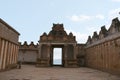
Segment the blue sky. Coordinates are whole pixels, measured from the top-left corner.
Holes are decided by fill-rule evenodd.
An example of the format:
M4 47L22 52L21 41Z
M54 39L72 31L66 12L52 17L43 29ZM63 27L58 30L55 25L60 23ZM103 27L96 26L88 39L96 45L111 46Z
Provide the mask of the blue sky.
M51 30L53 23L63 23L65 29L68 33L71 32L76 36L78 43L85 43L87 39L88 36L93 34L94 31L99 31L101 27L101 26L106 25L106 26L108 29L110 25L113 18L118 17L120 17L120 13L119 15L120 9L120 0L0 0L0 17L10 25L14 28L21 34L19 40L21 42L28 41L29 44L32 40L33 41L36 43L38 42L40 35L42 35L43 32L47 32L47 33Z

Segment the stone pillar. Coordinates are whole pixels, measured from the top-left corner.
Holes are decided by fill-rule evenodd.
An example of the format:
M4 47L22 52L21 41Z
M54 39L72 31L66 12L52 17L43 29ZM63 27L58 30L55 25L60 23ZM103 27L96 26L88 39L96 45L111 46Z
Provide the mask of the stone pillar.
M17 51L16 62L17 64L18 59L19 47L18 45L17 47Z
M14 63L16 64L17 63L18 53L18 47L19 46L15 45L15 51L14 55L15 55Z
M95 51L96 57L96 61L95 65L96 63L96 68L99 69L100 65L98 65L99 63L99 56L100 58L98 50L99 46L97 44L95 48L96 48L96 53Z
M50 66L50 53L51 55L50 47L51 49L50 44L46 45L48 46L47 49L47 54L48 64L46 65Z
M2 41L0 37L0 71L1 69L1 54L2 48L1 50L2 46Z
M4 52L5 42L4 40L1 40L2 45L1 46L1 50L0 54L1 52L0 57L0 69L2 69L3 61L3 56Z
M13 56L12 58L13 50L13 44L11 42L11 47L10 58L10 64L12 64L12 60Z
M114 39L112 42L113 43L112 48L113 54L112 52L113 61L113 65L112 63L113 69L111 70L116 71L117 69L118 63L117 59L118 61L117 56L118 58L117 53L115 43ZM118 71L120 68L119 66Z
M95 49L97 49L95 44L93 51L94 49L94 59L95 57L94 64L94 68L98 68L97 67L96 65L98 64L96 64L97 62L97 53L96 55L97 50Z
M74 46L74 54L73 52L74 56L74 59L78 59L76 58L77 52L76 44L72 45Z
M9 46L8 55L8 66L10 63L10 61L11 57L10 59L11 53L11 42L9 42Z
M15 63L17 63L17 61L18 49L17 47L19 46L15 45Z
M78 67L77 58L77 47L75 43L74 45L74 54L73 52L74 56L73 65L72 67Z
M65 44L64 47L64 66L67 67L67 44Z
M41 50L42 44L39 44L39 47L38 58L41 58Z
M111 58L110 57L111 53L110 50L111 52L110 47L110 42L106 42L108 43L108 70L110 70L110 66Z
M65 44L64 46L65 54L64 52L65 58L63 59L67 59L67 44Z
M3 64L2 69L5 69L6 65L5 66L6 62L6 58L8 45L8 41L5 41L4 53L3 60Z
M104 60L105 58L103 48L104 50L104 46L102 42L101 47L101 53L103 57L102 58L102 70L104 70L105 61Z
M15 45L13 43L13 55L11 56L13 56L12 60L12 64L14 64L15 56Z
M12 56L12 65L14 62L14 49L15 47L13 43L13 47Z
M15 45L15 65L17 63L18 57L18 45Z
M106 68L105 68L107 71L108 67L108 50L107 43L105 43L105 53L106 59L105 57L106 64Z
M103 56L103 68L102 68L104 71L105 67L105 57L106 59L105 54L105 46L103 42L101 47L103 48L101 48Z
M50 58L50 52L51 54L50 49L50 44L46 45L48 46L47 49L48 47L47 52L47 56L49 60Z
M10 46L10 42L8 42L8 46L6 59L6 66L8 66L9 62L9 58Z

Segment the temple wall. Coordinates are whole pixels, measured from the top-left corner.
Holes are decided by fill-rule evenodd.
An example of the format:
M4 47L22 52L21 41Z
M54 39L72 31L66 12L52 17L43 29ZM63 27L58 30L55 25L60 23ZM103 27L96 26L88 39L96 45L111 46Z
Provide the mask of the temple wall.
M70 59L74 59L74 46L72 45L68 45L67 50L67 59L69 60Z
M17 64L18 51L19 47L18 42L19 33L10 26L5 22L1 19L0 20L0 71L1 71L13 68L17 66L17 65L16 62Z
M36 51L26 50L28 51L23 52L25 51L19 51L19 54L18 61L21 61L23 63L27 63L30 64L28 63L33 64L31 63L36 63L37 56L37 52Z
M48 53L51 53L47 51L48 47L47 45L42 45L41 48L41 54L42 52L41 57L43 59L47 59L48 57Z
M28 46L27 42L22 43L24 44L20 44L19 54L18 59L18 61L20 61L24 64L35 64L38 56L38 49L37 45L35 45L32 41Z
M108 35L106 37L100 38L100 36L101 34L98 35L98 38L95 38L98 40L93 41L93 37L90 41L90 37L87 43L86 44L86 49L85 47L86 51L85 58L86 62L86 66L89 67L97 69L104 71L105 71L116 74L120 74L120 33L119 29L115 29L118 27L120 27L120 23L119 22L117 23L118 19L116 22L116 19L114 20L117 24L119 23L119 25L118 25L114 24L114 23L113 20L111 26L107 32ZM113 23L114 25L113 27Z
M79 67L81 67L85 66L85 44L77 44L77 55L76 53L77 59L77 63Z
M10 41L11 42L18 44L18 36L19 38L18 34L20 34L10 26L5 22L4 21L0 19L0 37L4 38L5 39Z

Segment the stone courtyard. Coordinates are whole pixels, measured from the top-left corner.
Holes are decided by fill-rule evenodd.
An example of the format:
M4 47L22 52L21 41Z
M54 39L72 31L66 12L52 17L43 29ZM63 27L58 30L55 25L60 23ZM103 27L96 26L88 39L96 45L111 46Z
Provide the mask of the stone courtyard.
M3 72L0 73L0 80L120 80L120 77L118 76L117 76L104 72L93 69L87 68L83 67L85 68L70 68L54 67L38 68L32 65L22 65L22 68L20 69L15 69Z

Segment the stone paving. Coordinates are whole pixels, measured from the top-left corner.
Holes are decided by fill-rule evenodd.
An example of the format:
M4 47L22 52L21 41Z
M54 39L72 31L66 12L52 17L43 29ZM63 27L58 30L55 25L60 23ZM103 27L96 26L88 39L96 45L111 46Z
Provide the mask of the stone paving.
M67 68L55 67L39 68L34 67L36 66L28 65L22 65L22 68L20 69L15 69L3 72L0 72L0 80L120 80L120 77L113 75L112 75L108 73L92 69L88 68Z

